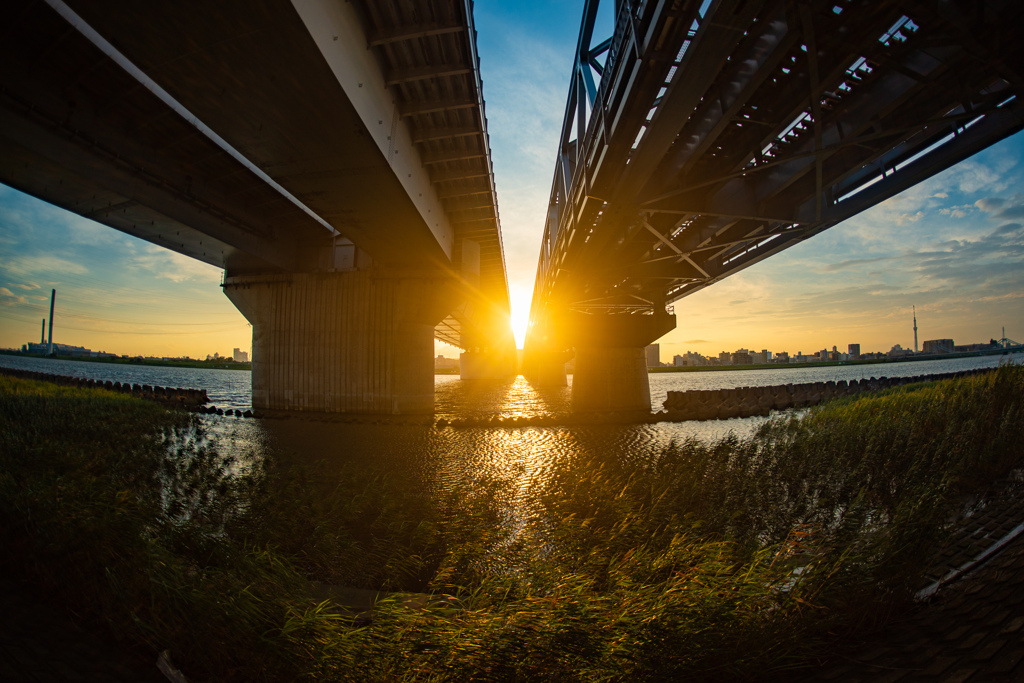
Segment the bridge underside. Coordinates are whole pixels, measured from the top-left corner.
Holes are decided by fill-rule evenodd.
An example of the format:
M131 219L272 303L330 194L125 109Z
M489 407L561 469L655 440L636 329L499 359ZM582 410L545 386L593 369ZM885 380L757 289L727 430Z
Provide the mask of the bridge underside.
M414 333L488 351L514 345L508 323L509 302L469 2L444 2L224 1L168 0L126 4L112 0L12 0L0 12L0 182L127 233L224 269L229 283L252 277L282 283L292 296L256 295L250 280L247 296L225 288L254 325L254 368L273 407L370 411L421 411L423 386L398 399L399 379L366 380L377 397L334 403L311 396L296 400L292 380L267 388L283 376L310 387L316 373L331 372L340 383L363 372L361 360L345 371L340 360L371 352L359 335L383 340L380 330L412 330L402 307L423 298ZM302 335L281 336L284 323L316 327L318 306L355 321L365 314L347 293L359 278L376 283L364 293L398 310L339 334L318 331L333 347L334 364L308 365L309 355L281 356ZM380 342L389 372L407 372L411 352ZM416 378L432 370L432 354L416 352ZM307 285L315 279L336 294L319 296ZM417 282L422 292L407 294L393 282ZM293 340L272 352L265 351L273 338Z
M566 321L570 312L648 327L647 318L663 315L667 305L825 230L1024 128L1024 12L1012 0L929 2L722 0L708 4L692 0L676 3L618 4L614 36L601 43L593 39L597 1L586 3L543 239L526 350L527 359L551 357L579 345Z

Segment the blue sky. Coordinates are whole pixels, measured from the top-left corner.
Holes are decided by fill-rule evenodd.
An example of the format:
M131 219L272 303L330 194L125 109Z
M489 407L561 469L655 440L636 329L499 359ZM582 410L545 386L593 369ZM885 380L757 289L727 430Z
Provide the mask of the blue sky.
M917 305L920 340L951 337L960 344L997 338L1004 324L1008 337L1024 341L1024 137L1022 133L826 232L675 304L678 328L661 339L663 361L687 350L710 354L743 347L795 353L860 343L864 351L912 346L911 305ZM250 347L251 328L219 290L220 271L0 186L0 347L16 347L39 338L41 319L47 315L50 287L58 289L55 341L118 353L202 356ZM537 3L481 2L475 4L484 91L514 314L522 321L529 305L582 5L580 0ZM439 344L438 351L454 356L458 350Z

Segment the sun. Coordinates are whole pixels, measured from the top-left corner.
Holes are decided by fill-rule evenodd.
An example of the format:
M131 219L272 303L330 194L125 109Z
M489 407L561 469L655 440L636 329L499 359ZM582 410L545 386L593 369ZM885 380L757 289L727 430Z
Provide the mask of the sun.
M512 328L516 343L517 348L523 348L526 334L528 328L531 302L531 293L521 287L512 287L510 290L511 320Z

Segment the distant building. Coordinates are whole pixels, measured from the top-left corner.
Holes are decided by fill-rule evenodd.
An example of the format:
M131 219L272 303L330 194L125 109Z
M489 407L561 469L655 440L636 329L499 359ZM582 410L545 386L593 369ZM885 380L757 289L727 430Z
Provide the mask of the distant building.
M850 357L856 359L860 354L860 344L848 344L848 353Z
M53 343L53 354L61 356L82 357L112 357L113 355L102 351L96 352L84 347L57 343ZM49 344L30 342L22 346L22 353L46 355L49 353Z
M892 347L888 353L888 357L902 357L912 355L912 351L908 349L903 349L900 344L897 344Z
M709 359L700 354L688 351L685 355L675 355L673 358L673 365L677 367L684 366L705 366L709 365Z
M248 352L242 351L238 348L233 348L233 359L237 362L245 363L249 361Z
M778 363L789 364L790 360L788 352L784 351L777 353L774 360Z
M718 357L720 365L732 365L732 353L725 351L721 351Z
M936 340L928 340L923 342L923 353L928 354L936 354L953 353L955 346L953 339L938 339Z
M752 359L750 353L744 349L731 354L731 361L733 365L748 365L752 364Z
M435 370L458 370L460 367L460 363L459 359L448 358L440 354L435 357Z
M648 367L661 367L660 356L660 345L655 343L656 344L651 344L645 347L646 363Z
M958 345L954 346L954 352L960 353L963 352L974 352L992 350L1000 347L999 343L994 339L987 343L977 343L962 345Z

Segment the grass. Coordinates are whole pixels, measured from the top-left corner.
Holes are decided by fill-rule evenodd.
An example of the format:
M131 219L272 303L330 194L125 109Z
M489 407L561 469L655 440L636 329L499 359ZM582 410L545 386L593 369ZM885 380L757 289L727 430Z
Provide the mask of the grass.
M1024 463L1024 368L1007 366L987 375L905 387L821 405L802 419L780 418L767 423L753 439L677 443L651 460L622 455L553 464L536 513L513 534L506 522L508 493L501 481L472 480L438 498L427 497L413 481L355 468L327 490L319 473L269 462L240 464L218 454L195 417L117 395L0 378L0 512L7 521L0 538L11 549L5 568L34 577L42 586L155 649L171 648L176 662L198 680L666 680L775 680L808 665L848 633L869 628L906 604L926 562L967 500ZM315 590L322 583L396 591L378 602L371 620L347 612ZM410 591L427 596L410 602Z

